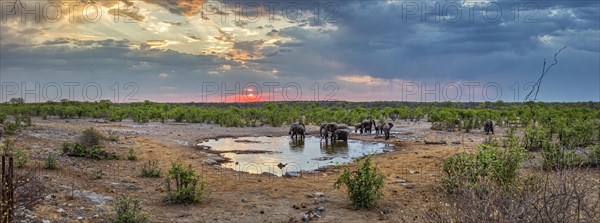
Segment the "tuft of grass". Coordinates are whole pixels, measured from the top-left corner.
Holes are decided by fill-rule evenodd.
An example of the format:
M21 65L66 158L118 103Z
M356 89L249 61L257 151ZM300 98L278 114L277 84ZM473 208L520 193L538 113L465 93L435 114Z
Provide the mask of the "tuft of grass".
M140 176L142 177L151 178L155 178L160 177L162 169L158 166L158 161L156 160L151 160L146 163L143 164L140 169Z
M49 154L46 158L44 168L49 170L53 170L57 169L59 164L58 165L58 161L55 154Z
M138 159L133 148L130 148L128 152L128 154L127 159L131 161L134 161Z
M26 166L29 162L30 161L29 157L29 153L27 150L21 149L17 149L15 153L15 167L18 168L22 168Z

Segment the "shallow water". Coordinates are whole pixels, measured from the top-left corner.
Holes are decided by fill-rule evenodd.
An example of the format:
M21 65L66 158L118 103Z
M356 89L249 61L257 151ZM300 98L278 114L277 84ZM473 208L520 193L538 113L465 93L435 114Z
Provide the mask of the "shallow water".
M218 151L225 157L230 158L232 162L221 164L222 167L229 168L240 171L259 174L266 172L281 176L287 172L309 171L325 167L324 166L348 163L354 158L360 157L371 154L381 153L385 150L393 149L393 145L383 143L371 142L365 142L356 140L340 141L326 143L318 137L307 137L303 140L293 140L287 136L282 137L254 137L224 138L217 140L212 139L207 142L200 143L197 145L210 146L211 150ZM282 168L277 167L280 163L286 166Z

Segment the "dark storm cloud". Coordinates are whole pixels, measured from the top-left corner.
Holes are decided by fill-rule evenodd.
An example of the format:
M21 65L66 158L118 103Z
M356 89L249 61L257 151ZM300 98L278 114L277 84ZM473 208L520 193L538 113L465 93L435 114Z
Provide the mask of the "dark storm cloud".
M470 78L478 75L482 72L514 76L528 73L531 69L517 70L507 67L497 70L489 70L489 64L510 64L516 61L528 61L537 62L550 55L554 49L568 44L571 50L578 52L570 56L583 57L582 51L598 53L598 2L584 1L534 2L535 11L524 9L525 5L521 2L520 18L516 21L511 10L516 1L504 1L497 3L502 9L502 17L498 20L486 21L496 16L490 11L485 18L486 5L473 6L474 19L469 19L466 6L463 6L463 16L455 21L435 20L435 16L430 16L423 22L420 12L424 3L432 9L435 2L397 2L391 5L384 1L359 1L339 2L339 22L332 24L338 27L336 31L327 33L325 38L321 35L315 35L316 31L308 32L304 29L294 27L280 30L279 35L293 37L295 41L304 44L304 51L329 58L333 58L344 65L346 72L355 72L368 74L384 78L435 78L439 77ZM404 15L402 9L408 4L416 4L419 8L415 15ZM595 67L591 66L586 75L599 71ZM546 36L554 45L546 44L541 40ZM446 4L458 3L451 2L440 2L440 9ZM466 63L465 61L480 61L481 64ZM533 17L526 17L531 13L535 13ZM458 63L466 67L457 67ZM481 57L489 61L481 61Z

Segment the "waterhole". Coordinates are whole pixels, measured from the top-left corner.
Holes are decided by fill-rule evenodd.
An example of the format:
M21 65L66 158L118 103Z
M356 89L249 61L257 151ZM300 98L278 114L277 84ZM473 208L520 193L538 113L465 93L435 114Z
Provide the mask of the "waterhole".
M303 171L310 171L327 167L328 166L349 163L355 158L378 153L393 149L393 145L384 143L354 140L329 142L317 137L307 137L303 140L293 140L286 136L282 137L246 137L213 139L197 144L213 152L219 153L223 156L231 160L231 162L222 163L221 167L230 168L239 171L257 174L273 174L278 176L287 175L293 175Z

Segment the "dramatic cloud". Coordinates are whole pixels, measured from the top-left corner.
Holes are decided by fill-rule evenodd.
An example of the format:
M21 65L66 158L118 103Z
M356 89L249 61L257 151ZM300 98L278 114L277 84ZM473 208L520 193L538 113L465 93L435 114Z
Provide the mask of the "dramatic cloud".
M556 49L568 46L559 56L559 62L545 79L539 95L542 100L563 101L600 101L600 3L596 1L437 1L353 1L281 2L272 9L263 2L184 0L142 0L86 1L64 0L60 3L97 3L104 15L95 22L86 21L95 14L82 14L83 4L73 12L63 7L60 21L22 21L20 14L3 16L0 25L0 81L23 82L102 82L106 84L135 82L140 86L139 98L166 101L202 101L204 83L225 83L235 90L235 83L280 83L274 89L281 91L295 83L302 87L303 99L310 100L316 95L327 95L331 92L316 94L309 89L336 90L335 97L318 99L364 100L424 100L422 92L436 91L438 101L455 99L444 94L447 86L462 85L462 101L472 100L466 93L471 84L477 93L476 100L522 101L530 81L538 78L544 58L550 61ZM407 88L419 90L407 96ZM497 85L499 97L491 96ZM315 14L314 6L319 6L319 13ZM304 10L295 11L297 5ZM218 93L214 100L222 99Z

